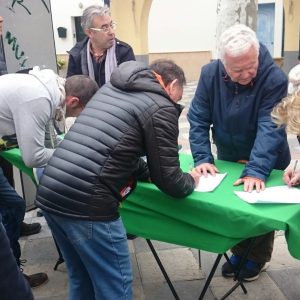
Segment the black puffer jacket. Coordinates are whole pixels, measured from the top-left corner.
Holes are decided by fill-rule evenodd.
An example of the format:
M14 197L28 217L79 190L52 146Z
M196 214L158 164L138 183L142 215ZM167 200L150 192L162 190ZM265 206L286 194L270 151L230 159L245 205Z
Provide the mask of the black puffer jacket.
M181 171L179 164L178 150L177 146L178 130L179 105L172 102L152 73L143 63L131 61L122 64L112 73L111 82L102 87L89 102L61 143L47 165L38 190L37 205L41 208L53 213L71 217L101 220L112 220L118 217L118 203L134 189L140 169L141 161L140 157L146 155L151 179L163 192L175 197L184 197L194 190L194 180L190 175ZM148 176L143 172L143 177Z

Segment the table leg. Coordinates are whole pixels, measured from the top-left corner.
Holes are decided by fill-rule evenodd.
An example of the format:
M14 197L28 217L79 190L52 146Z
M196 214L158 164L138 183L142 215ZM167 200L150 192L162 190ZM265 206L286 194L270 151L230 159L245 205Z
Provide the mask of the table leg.
M154 256L155 259L158 264L160 269L163 274L163 275L166 280L173 295L176 300L180 300L179 296L178 296L174 287L164 267L159 258L155 249L153 245L149 239L146 239L146 240L151 251Z
M213 277L217 267L221 259L223 254L218 254L218 255L215 261L208 277L203 288L201 293L199 297L199 300L202 300L204 297L211 281Z
M239 279L239 274L242 268L245 264L248 256L254 245L256 239L255 237L250 239L249 244L246 251L244 255L243 255L236 272L235 273L234 280L238 280L238 281L223 297L219 300L223 300L227 298L237 287L241 286L241 289L242 287L244 293L247 294L247 291L241 279ZM230 264L230 261L226 253L224 253L224 255L228 263L229 262Z

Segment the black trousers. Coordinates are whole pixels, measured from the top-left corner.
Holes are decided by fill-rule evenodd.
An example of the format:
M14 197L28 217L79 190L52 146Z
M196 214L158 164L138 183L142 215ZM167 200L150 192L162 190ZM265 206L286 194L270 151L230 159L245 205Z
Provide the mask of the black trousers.
M254 261L258 263L264 263L270 261L272 256L274 241L274 231L271 232L257 237L254 243L254 245L248 256L248 259ZM248 239L243 241L236 245L231 249L233 254L236 255L242 256L245 252L250 241L250 239Z

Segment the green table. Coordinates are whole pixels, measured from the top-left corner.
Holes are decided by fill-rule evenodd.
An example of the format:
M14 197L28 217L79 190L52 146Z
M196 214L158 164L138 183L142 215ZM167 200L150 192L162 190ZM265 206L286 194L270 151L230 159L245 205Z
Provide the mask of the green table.
M151 183L139 183L134 193L125 200L120 211L127 231L147 239L152 239L177 244L220 254L225 252L239 241L275 230L284 230L289 251L295 258L300 259L300 204L249 204L239 199L232 191L237 190L242 190L242 186L234 187L233 183L239 176L243 168L241 164L222 161L215 161L220 171L228 173L220 185L212 192L205 193L195 192L183 199L175 199L161 192ZM27 174L34 180L32 169L26 167L23 162L18 148L0 152L0 155ZM282 185L282 171L274 170L267 182L267 186ZM180 157L182 170L187 170L193 158L189 155L181 154Z
M228 173L220 185L212 192L203 193L195 192L183 199L175 199L161 192L153 184L145 183L139 183L134 193L128 197L123 204L121 210L122 219L128 232L146 238L172 243L221 254L242 240L276 230L284 230L289 251L295 258L300 259L300 204L248 204L236 196L232 191L243 190L242 186L234 187L232 183L239 177L244 166L237 163L222 161L216 161L216 165L220 171ZM274 170L267 182L267 186L283 185L282 178L282 171ZM189 155L181 154L180 158L182 170L187 170L193 158Z

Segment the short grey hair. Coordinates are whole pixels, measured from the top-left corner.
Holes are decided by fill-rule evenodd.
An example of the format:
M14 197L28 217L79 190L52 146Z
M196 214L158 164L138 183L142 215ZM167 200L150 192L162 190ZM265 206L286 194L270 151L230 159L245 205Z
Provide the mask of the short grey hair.
M257 38L256 33L250 28L243 24L235 24L227 29L221 34L219 44L219 57L224 64L224 58L225 54L229 54L232 56L238 56L243 54L248 51L250 47L254 46L257 52L257 57L259 54L259 42Z
M82 105L85 106L92 97L98 90L99 88L97 83L92 79L86 75L74 75L69 77L68 77L65 82L65 92L66 96L70 96L77 97Z
M85 30L93 27L93 20L95 16L104 16L108 15L109 16L111 15L109 7L105 6L93 5L91 5L84 10L83 13L81 20L81 24L83 31Z

